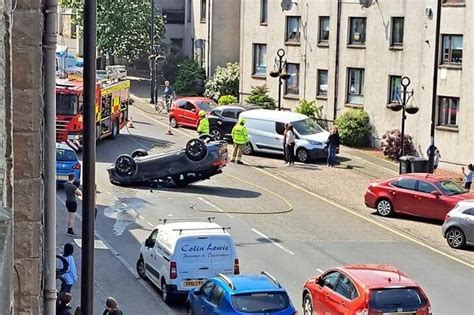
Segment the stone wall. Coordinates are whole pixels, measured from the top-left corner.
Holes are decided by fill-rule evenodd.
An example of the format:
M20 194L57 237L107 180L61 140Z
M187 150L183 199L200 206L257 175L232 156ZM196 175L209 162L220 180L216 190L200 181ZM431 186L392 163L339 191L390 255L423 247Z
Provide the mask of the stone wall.
M43 278L42 274L43 264L43 214L44 210L43 167L43 106L42 84L43 80L42 61L42 35L43 27L42 0L25 0L17 2L17 6L13 16L12 39L13 73L12 77L13 87L13 135L14 161L14 255L14 266L17 273L14 286L15 314L43 314Z

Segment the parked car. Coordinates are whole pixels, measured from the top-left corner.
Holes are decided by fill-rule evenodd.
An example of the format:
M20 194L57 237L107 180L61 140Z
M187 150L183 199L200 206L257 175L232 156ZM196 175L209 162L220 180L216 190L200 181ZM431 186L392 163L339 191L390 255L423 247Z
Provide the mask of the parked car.
M189 292L186 304L187 314L224 314L228 315L237 314L257 314L292 315L298 314L287 293L274 277L264 271L259 275L250 275L228 276L220 274L210 279L199 288Z
M255 105L247 104L238 104L225 105L219 106L210 111L208 115L209 122L210 126L210 134L216 139L231 139L231 132L233 127L237 124L240 113L245 111L259 108Z
M327 141L329 132L320 127L317 122L302 114L284 111L258 109L249 111L242 112L239 116L245 119L247 128L249 133L249 141L244 150L244 154L251 154L254 152L262 152L283 154L283 135L286 123L290 123L293 125L296 137L295 154L296 158L301 162L308 162L313 159L322 158L327 157Z
M208 98L202 97L182 97L184 98L179 98L172 103L171 108L169 115L169 119L171 127L175 128L179 126L184 126L193 128L197 128L199 120L199 111L203 110L207 113L214 109L217 105L214 101Z
M199 287L209 278L218 273L229 275L239 274L239 263L234 242L227 228L211 222L211 218L207 218L209 222L169 222L177 219L163 219L163 224L157 225L141 246L139 258L137 262L137 271L140 277L149 280L161 290L164 302L169 302L174 295L186 293L191 289Z
M413 173L400 175L390 179L374 182L369 185L365 197L365 203L368 207L376 209L379 215L386 217L398 212L415 216L443 221L450 210L454 208L459 201L467 199L474 199L474 194L468 191L452 180L424 173Z
M81 180L81 164L77 156L75 151L67 145L62 143L56 143L56 178L57 184L61 185L68 181L68 175L73 173L75 178L74 181L75 185L79 187Z
M446 216L445 221L442 227L442 232L444 237L447 241L448 245L453 248L461 248L467 245L474 246L474 200L465 200L459 202L454 209L451 210Z
M320 276L310 278L305 282L303 290L303 311L305 315L324 314L364 315L395 314L431 315L431 307L427 296L420 285L393 266L385 265L349 265L329 269Z
M228 163L228 156L227 143L224 141L209 141L207 143L200 139L191 139L187 143L185 148L178 150L155 155L150 155L144 150L135 150L131 155L125 154L120 155L112 165L107 168L109 175L109 179L111 183L124 186L135 184L146 184L152 182L173 180L177 186L183 187L191 183L207 179L222 172L222 168Z

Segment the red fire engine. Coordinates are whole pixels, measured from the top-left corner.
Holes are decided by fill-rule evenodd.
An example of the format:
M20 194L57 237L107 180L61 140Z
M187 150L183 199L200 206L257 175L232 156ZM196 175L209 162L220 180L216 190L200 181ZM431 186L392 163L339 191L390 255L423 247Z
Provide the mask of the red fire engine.
M126 126L128 115L129 97L130 81L126 79L126 71L124 66L112 66L103 71L97 71L96 98L96 138L99 139L110 137L114 138L120 133L120 129ZM75 150L80 150L82 146L83 122L83 82L82 73L70 73L63 76L64 78L57 78L56 83L56 142L65 142Z

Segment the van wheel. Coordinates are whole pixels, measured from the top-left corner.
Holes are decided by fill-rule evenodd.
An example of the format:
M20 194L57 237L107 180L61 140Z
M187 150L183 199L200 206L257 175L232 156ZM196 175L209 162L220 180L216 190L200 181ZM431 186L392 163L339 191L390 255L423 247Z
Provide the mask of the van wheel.
M252 155L254 152L252 144L249 142L248 141L245 145L243 152L246 155Z
M163 279L161 286L162 300L167 304L169 304L171 299L171 293L169 291L168 286L167 286L165 281Z
M310 155L308 150L304 148L298 148L296 151L296 156L298 160L299 161L303 163L308 163L310 159Z
M137 261L136 266L137 272L141 278L146 280L147 278L145 271L145 264L142 256L140 256L140 257Z

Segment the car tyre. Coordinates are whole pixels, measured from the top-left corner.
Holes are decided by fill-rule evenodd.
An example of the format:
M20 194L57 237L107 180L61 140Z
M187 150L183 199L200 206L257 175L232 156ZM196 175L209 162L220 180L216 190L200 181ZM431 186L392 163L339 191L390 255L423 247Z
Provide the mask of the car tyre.
M207 153L207 147L205 143L200 139L192 139L187 142L185 149L186 156L191 160L194 161L199 161L205 158L205 157Z
M133 157L127 154L122 154L124 155L121 155L116 159L115 166L116 173L121 177L131 177L136 173L137 169L137 165Z
M222 131L218 128L211 128L210 133L211 137L212 135L214 139L219 140L223 139L223 135Z
M376 204L376 209L378 214L383 217L387 217L392 216L394 211L393 208L392 204L389 200L384 198L385 199L380 199Z
M170 126L173 128L177 128L178 126L176 118L172 117L170 119Z
M140 257L137 261L136 265L136 269L138 274L142 279L147 280L147 277L145 271L145 265L144 260L142 256L140 256Z
M310 160L310 155L308 150L304 148L298 148L296 151L296 156L298 160L299 161L303 163L308 163Z
M116 138L117 136L120 132L119 124L117 120L116 119L113 123L112 128L111 138Z
M251 155L255 152L254 151L252 144L249 142L247 142L244 147L243 153L246 155Z
M165 281L163 279L161 286L162 299L165 304L169 304L171 300L172 296L170 291Z
M462 248L465 246L466 240L464 232L459 228L455 227L448 229L446 233L446 239L449 246L456 249Z
M311 294L305 293L304 297L303 298L303 314L306 315L313 315L313 308L312 301L310 295Z
M134 150L131 155L132 157L133 158L147 156L148 154L148 152L142 149L136 149L138 150Z

